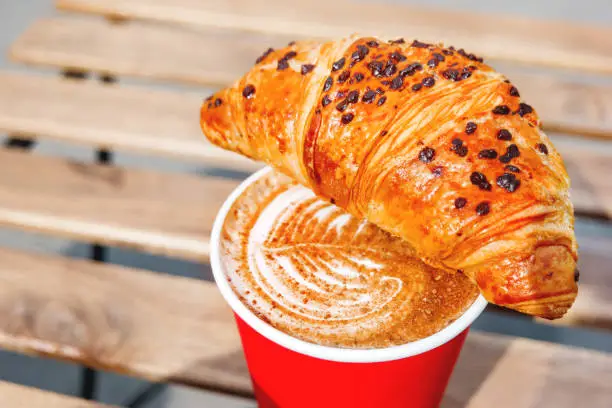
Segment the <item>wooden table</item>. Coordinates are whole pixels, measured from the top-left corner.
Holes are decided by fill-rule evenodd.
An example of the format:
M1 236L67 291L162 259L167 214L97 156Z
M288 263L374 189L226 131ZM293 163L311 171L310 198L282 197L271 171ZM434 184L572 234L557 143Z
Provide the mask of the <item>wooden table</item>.
M44 76L34 73L0 72L0 128L13 136L0 156L0 225L92 243L92 260L79 260L0 248L0 346L8 350L77 362L92 368L120 372L158 382L173 382L244 396L253 393L230 311L211 282L104 264L106 244L204 263L208 262L208 239L215 212L239 179L261 166L208 144L201 134L196 116L206 88L225 85L247 70L263 49L306 36L334 36L356 31L448 41L494 60L518 63L508 74L539 112L548 132L562 132L570 137L553 139L563 155L572 180L572 197L578 215L609 228L579 231L581 280L580 295L571 313L557 324L612 329L612 236L609 224L612 214L612 142L612 88L589 81L574 82L553 69L573 69L583 73L612 74L612 28L491 16L486 18L409 7L315 0L291 3L271 0L220 2L212 0L58 0L58 8L82 13L63 14L34 22L13 45L9 54L15 62L60 69L61 77ZM445 396L444 407L609 407L612 403L612 354L519 338L472 331ZM193 162L211 168L231 170L232 178L172 173L112 165L113 151L129 151ZM0 407L50 407L55 408L97 406L84 401L0 382ZM98 153L94 162L80 162L28 153L28 148L46 138L95 147ZM125 76L151 82L129 87L117 82ZM550 75L535 74L525 67L530 65L551 68ZM181 84L181 89L162 89L152 83Z

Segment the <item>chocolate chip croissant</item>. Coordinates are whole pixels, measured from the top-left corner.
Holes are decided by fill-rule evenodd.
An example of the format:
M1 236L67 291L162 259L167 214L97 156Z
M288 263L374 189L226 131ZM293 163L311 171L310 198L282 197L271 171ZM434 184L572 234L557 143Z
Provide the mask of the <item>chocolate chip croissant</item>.
M472 279L490 302L522 312L551 319L563 316L577 295L577 247L573 227L573 208L568 196L569 180L561 159L542 129L533 107L521 101L519 92L508 80L471 53L422 42L389 41L355 36L331 42L297 42L283 49L266 51L242 79L206 100L201 111L201 125L205 135L217 145L271 165L357 217L364 218L410 243L424 261L435 267L462 272Z

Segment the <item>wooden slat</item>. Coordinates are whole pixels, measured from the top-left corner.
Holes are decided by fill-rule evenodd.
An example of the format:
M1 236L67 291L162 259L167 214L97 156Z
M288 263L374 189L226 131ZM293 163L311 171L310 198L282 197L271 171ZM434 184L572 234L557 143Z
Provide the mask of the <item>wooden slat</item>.
M254 170L262 166L235 154L210 145L199 128L198 115L203 96L195 93L158 91L139 87L113 87L98 85L91 82L75 82L53 77L44 77L14 73L0 72L0 130L34 136L46 136L72 142L84 143L100 147L165 154L184 159L196 159L204 164L248 171Z
M277 46L285 44L290 40L272 36L214 29L192 31L170 26L153 25L135 22L128 24L112 24L96 18L73 18L57 17L38 20L14 43L10 50L10 57L14 60L27 63L60 67L81 68L89 70L204 85L228 84L234 81L251 67L264 48L270 44Z
M24 153L0 151L0 224L78 239L92 240L99 243L132 247L156 253L196 260L206 260L208 253L208 239L213 219L218 208L238 182L217 178L158 173L139 170L129 170L117 167L84 164L66 160L31 155Z
M471 333L451 379L442 407L449 408L467 407L472 408L498 407L503 408L553 408L586 406L604 408L608 407L612 396L611 378L612 372L612 355L525 339L515 339L503 336L487 335L480 333Z
M82 362L91 366L134 375L156 381L170 381L222 389L238 393L249 394L250 385L232 315L212 283L85 261L30 254L0 248L0 344L7 349Z
M8 349L82 362L92 366L118 371L158 381L171 381L247 395L251 395L251 387L231 313L212 283L128 269L121 267L23 253L0 249L0 345ZM559 408L580 406L601 407L612 398L612 355L528 340L471 332L450 385L444 407L552 407Z
M612 171L612 146L608 145L596 147L589 147L567 142L563 139L555 139L554 142L556 147L561 154L571 180L571 199L575 207L576 213L584 215L595 214L602 218L612 219L612 178L605 176Z
M6 382L0 380L0 406L3 408L92 408L111 408L111 406L96 403L72 397L57 394Z
M288 38L247 33L236 31L221 31L212 29L196 32L169 26L157 26L135 22L119 25L112 25L100 20L84 18L52 18L37 21L21 36L11 49L11 56L15 61L63 68L68 67L119 74L205 85L225 85L234 81L251 67L257 56L269 45L277 46L286 44ZM612 88L572 82L561 78L527 75L513 75L509 72L509 77L517 83L524 98L539 111L546 129L584 136L612 138Z
M292 2L277 0L237 0L231 1L197 0L56 0L58 7L66 9L202 26L228 27L258 31L307 36L342 36L353 32L372 33L394 37L417 37L422 40L447 42L491 58L612 73L612 28L583 24L532 19L525 17L450 11L412 6L392 5L374 1L339 1L316 5L306 1Z

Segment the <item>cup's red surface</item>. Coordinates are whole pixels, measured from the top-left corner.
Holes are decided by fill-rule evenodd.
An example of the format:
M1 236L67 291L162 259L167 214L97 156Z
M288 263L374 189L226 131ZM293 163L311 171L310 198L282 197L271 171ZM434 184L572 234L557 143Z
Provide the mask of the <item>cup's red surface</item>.
M330 407L371 408L430 408L439 406L445 389L467 334L468 328L448 342L427 352L410 357L392 361L371 363L347 363L324 360L298 353L277 344L257 332L236 315L237 322L256 397L260 408L326 408Z

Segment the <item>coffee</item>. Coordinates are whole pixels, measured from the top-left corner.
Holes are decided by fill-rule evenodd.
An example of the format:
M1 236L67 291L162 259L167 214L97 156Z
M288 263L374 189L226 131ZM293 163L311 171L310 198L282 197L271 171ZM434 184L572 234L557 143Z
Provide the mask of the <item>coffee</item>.
M353 348L380 348L403 344L432 335L459 317L477 298L478 290L464 275L435 269L416 258L413 250L408 244L365 221L357 219L334 205L318 198L309 190L297 184L287 177L270 170L248 187L235 201L224 223L220 242L221 258L231 287L244 304L260 318L283 332L306 341L329 346Z

